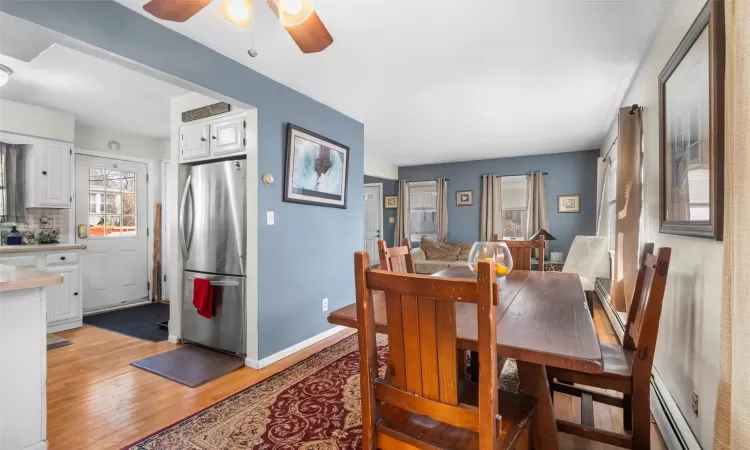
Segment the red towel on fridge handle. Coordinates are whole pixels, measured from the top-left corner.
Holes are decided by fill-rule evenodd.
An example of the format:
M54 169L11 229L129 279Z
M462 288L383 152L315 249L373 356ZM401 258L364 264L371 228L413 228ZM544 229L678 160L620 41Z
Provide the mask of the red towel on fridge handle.
M199 278L195 278L194 283L193 304L196 308L199 315L209 319L213 317L213 307L212 290L210 280Z

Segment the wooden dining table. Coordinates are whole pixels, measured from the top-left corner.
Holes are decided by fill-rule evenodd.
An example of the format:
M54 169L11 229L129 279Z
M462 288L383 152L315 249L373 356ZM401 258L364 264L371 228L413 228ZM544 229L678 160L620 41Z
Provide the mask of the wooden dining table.
M497 356L516 359L522 392L536 399L537 404L532 423L532 440L536 449L559 449L556 422L546 372L546 365L594 374L603 373L602 353L578 274L514 270L506 276L498 279L497 332ZM456 303L456 323L457 345L459 349L477 351L477 328L476 305L469 303ZM332 312L328 317L329 323L358 329L356 305L352 304ZM375 292L373 298L376 331L387 334L387 324L385 299L381 292ZM473 279L477 277L466 267L453 267L432 275L437 277Z

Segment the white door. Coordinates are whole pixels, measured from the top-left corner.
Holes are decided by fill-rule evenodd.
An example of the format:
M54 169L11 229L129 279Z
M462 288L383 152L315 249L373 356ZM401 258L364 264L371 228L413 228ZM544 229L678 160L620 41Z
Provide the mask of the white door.
M78 154L75 158L76 200L75 204L76 218L76 242L87 245L86 254L81 265L83 285L83 311L90 311L140 301L148 296L147 215L147 164Z
M81 298L79 290L79 268L76 264L75 266L65 266L46 268L47 271L59 274L63 276L63 283L51 286L47 288L47 318L48 322L54 322L70 320L78 318L80 309L79 302Z
M244 150L244 122L245 116L243 115L210 124L211 144L211 154L218 155L239 152Z
M379 264L379 259L377 241L382 239L383 209L381 190L382 188L380 184L365 184L364 189L364 249L370 256L371 265Z
M209 156L209 124L198 124L196 125L181 127L180 134L181 160L187 160Z
M41 175L36 178L37 182L35 184L38 188L40 194L39 203L42 206L71 206L72 200L71 194L70 171L72 154L72 150L69 146L49 144L45 143L41 151L37 153Z

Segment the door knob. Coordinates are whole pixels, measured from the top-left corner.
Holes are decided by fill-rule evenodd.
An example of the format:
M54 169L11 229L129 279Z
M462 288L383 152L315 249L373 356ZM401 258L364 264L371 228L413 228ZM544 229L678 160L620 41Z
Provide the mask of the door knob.
M60 260L64 260L63 261L67 259L65 258L67 257L64 256L60 257Z
M78 292L74 292L73 294L74 296L78 296L80 294Z
M212 136L212 139L215 140L218 138L216 136Z
M205 137L201 137L201 141L204 142L206 141Z
M47 171L42 171L42 175L47 175Z

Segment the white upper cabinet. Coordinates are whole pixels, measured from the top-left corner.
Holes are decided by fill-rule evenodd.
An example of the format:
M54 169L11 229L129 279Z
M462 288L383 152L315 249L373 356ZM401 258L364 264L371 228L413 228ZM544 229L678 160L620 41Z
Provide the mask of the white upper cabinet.
M180 150L181 160L188 160L205 157L209 156L209 124L198 124L184 127L181 127L180 136Z
M35 139L30 144L27 156L26 173L26 207L68 208L72 208L72 180L71 176L72 160L72 149L71 144Z
M216 155L240 152L244 150L244 125L245 117L242 115L221 122L211 123L210 128L212 153Z
M207 119L199 123L180 127L180 162L189 162L212 159L245 154L245 112L213 119Z
M38 151L36 156L39 163L37 179L37 184L39 187L39 194L38 201L39 206L54 207L71 207L72 200L71 193L71 167L72 149L68 146L48 144L44 144Z

